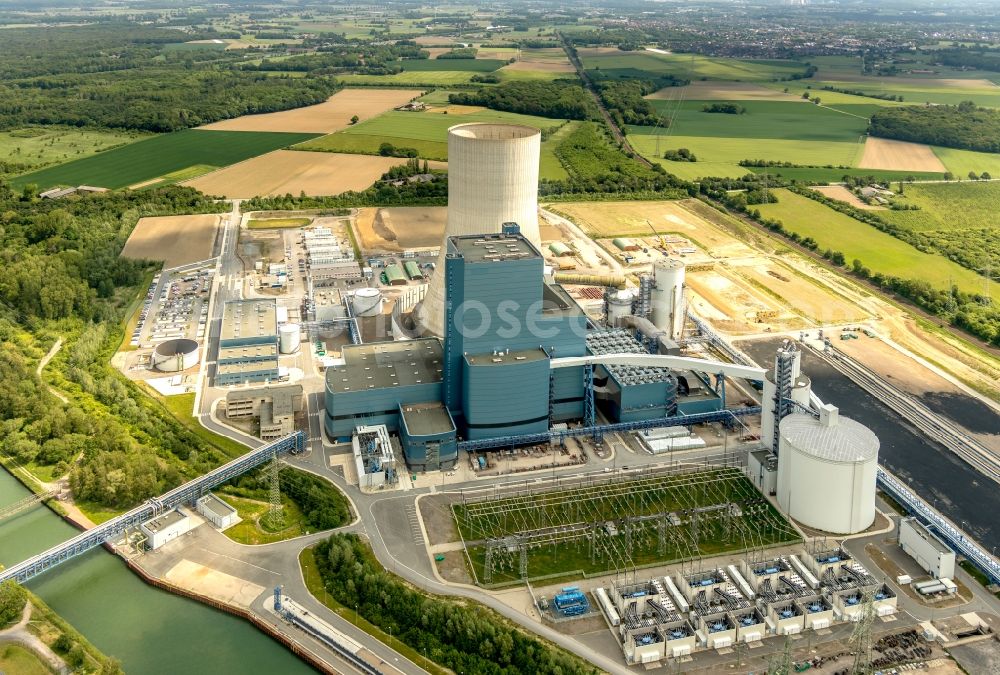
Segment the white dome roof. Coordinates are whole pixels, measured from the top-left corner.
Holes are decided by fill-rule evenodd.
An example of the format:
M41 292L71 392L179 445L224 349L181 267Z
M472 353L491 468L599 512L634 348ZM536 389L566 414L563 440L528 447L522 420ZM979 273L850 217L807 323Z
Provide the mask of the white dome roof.
M880 442L877 436L865 426L851 419L839 416L835 424L825 425L811 415L803 413L793 413L782 420L779 426L779 434L787 443L803 453L826 461L839 462L865 462L877 457Z

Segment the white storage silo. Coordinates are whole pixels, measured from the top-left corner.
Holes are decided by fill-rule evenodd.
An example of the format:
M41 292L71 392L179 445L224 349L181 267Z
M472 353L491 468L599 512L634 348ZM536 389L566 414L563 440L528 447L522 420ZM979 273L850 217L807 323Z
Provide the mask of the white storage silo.
M379 289L370 287L364 287L358 289L354 294L352 305L355 316L360 317L376 316L381 313L383 300L381 291Z
M291 354L298 350L301 339L301 330L299 324L288 323L279 327L279 351L283 354Z
M194 340L183 338L177 338L164 341L156 345L151 356L151 366L161 372L181 372L196 365L199 361L200 351L199 343Z
M426 296L417 309L417 317L426 330L437 335L443 335L445 298L444 275L447 237L460 235L498 233L505 222L517 222L523 235L540 249L537 199L540 150L540 131L532 127L511 124L473 123L450 127L448 137L448 205L446 230L440 256Z
M607 310L607 324L611 327L616 327L620 325L623 318L632 314L632 305L634 297L632 292L625 290L615 290L608 295Z
M656 262L653 267L653 272L655 283L651 296L651 309L650 320L657 328L668 331L672 340L678 340L682 334L685 317L683 297L685 274L685 266L682 261L674 259L664 259Z
M871 430L856 421L840 416L836 406L825 405L820 408L820 419L815 419L811 414L793 413L779 423L779 444L777 490L779 506L793 519L805 526L833 534L851 534L866 530L875 520L876 481L879 440Z

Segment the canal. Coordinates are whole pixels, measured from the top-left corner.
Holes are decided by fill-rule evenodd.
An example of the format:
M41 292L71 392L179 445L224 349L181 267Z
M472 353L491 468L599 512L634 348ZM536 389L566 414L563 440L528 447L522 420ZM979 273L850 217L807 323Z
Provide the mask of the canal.
M957 524L964 528L988 550L1000 546L1000 520L995 516L1000 510L1000 492L994 482L980 474L946 448L930 440L902 419L893 411L841 373L807 350L803 350L802 371L812 380L812 389L823 401L837 406L844 415L868 426L880 439L879 463L906 482L924 499ZM960 395L937 396L929 391L923 402L941 414L975 429L997 429L998 420L994 412L971 397ZM773 368L775 352L781 339L739 342L738 347L764 368Z
M282 646L244 621L196 602L148 586L130 571L119 558L101 548L61 565L27 585L104 653L118 658L128 675L161 675L221 673L303 675L315 672ZM78 532L46 507L37 506L0 523L0 564L11 565L44 550ZM28 490L6 471L0 468L0 508L29 495Z

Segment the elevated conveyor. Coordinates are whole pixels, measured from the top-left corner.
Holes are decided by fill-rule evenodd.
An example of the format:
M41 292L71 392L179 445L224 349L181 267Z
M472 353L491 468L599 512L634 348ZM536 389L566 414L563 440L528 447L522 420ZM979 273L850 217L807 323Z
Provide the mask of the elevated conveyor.
M90 530L84 532L48 550L0 572L0 583L9 579L23 583L62 563L94 548L134 527L178 506L192 502L219 485L267 462L276 454L296 453L304 449L305 436L301 431L295 433L253 450L210 472L178 487Z

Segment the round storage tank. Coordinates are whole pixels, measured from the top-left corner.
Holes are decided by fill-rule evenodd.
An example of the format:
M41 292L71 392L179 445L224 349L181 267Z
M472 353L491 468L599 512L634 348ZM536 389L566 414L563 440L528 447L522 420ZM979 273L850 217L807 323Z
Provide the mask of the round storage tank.
M867 529L874 521L879 440L873 432L858 422L840 416L836 408L830 405L822 407L818 421L811 414L793 413L780 421L777 487L778 504L791 518L808 527L834 534L853 534Z
M164 341L156 345L152 354L151 361L153 368L162 372L181 372L196 365L199 360L199 345L197 341L190 339L181 338Z
M283 354L290 354L295 352L299 348L301 337L301 332L299 324L283 324L279 329L279 351Z
M624 317L631 315L632 311L633 294L625 290L618 290L611 293L608 297L607 320L608 325L614 327L619 326Z
M653 267L655 285L650 298L651 304L650 320L656 327L669 332L672 339L678 339L682 330L685 317L683 315L683 291L685 276L685 266L682 261L673 259L665 259L656 262Z
M381 313L382 305L382 293L378 288L365 287L357 290L354 295L353 302L353 309L355 316L362 317L371 316L375 316Z

